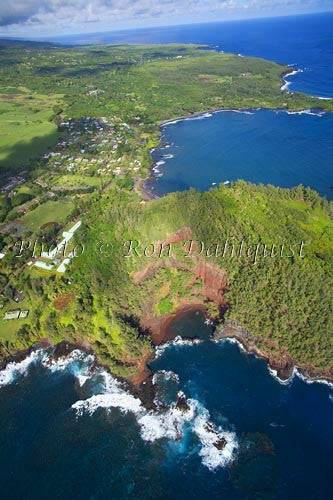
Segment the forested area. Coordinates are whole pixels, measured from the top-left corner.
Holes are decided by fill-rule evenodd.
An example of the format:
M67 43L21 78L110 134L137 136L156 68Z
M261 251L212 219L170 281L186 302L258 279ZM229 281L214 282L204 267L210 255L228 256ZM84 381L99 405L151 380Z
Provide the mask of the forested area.
M238 182L228 188L224 186L202 193L192 190L170 194L161 199L143 202L139 187L151 167L150 147L158 145L160 121L210 109L263 107L297 110L314 107L332 110L332 100L320 100L298 93L280 92L281 74L291 68L255 58L246 58L204 50L200 47L179 45L157 46L123 46L76 47L2 47L0 53L0 130L11 129L0 138L0 164L4 177L24 168L24 178L16 179L15 189L1 193L1 249L7 252L1 263L2 308L11 310L16 292L22 292L30 314L24 320L1 322L1 358L29 346L44 336L56 343L64 339L74 342L85 340L90 342L100 361L108 365L116 375L133 376L142 358L152 352L150 338L139 326L143 314L158 317L173 311L184 301L196 300L207 306L209 313L247 328L263 341L270 340L288 352L300 366L309 366L325 374L333 370L332 319L333 205L310 189L302 186L288 189ZM12 252L17 236L11 225L26 225L27 236L45 236L51 241L78 218L83 222L74 239L84 243L84 252L72 261L65 275L34 268L27 252L20 261ZM204 282L192 271L198 262L187 258L181 244L173 248L174 256L126 258L126 244L133 240L141 242L143 247L164 240L186 227L193 239L205 243L200 258L217 266L229 278L222 308L205 295ZM102 177L98 172L109 161L121 166ZM17 210L32 202L40 205L25 211L18 215ZM145 279L136 279L150 264L152 268ZM43 231L50 222L56 224L53 232ZM52 148L60 140L59 152ZM61 160L57 166L52 155ZM46 153L52 160L41 158ZM101 118L96 123L91 117Z

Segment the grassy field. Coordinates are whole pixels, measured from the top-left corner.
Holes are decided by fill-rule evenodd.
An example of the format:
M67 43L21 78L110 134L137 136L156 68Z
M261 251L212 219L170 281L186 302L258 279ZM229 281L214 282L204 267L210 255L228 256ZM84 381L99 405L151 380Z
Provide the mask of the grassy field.
M58 201L48 201L25 215L22 219L25 226L32 231L36 231L39 227L48 222L57 222L60 224L64 223L70 214L74 207L74 204L70 202Z
M0 171L14 170L29 167L32 161L40 155L57 140L58 134L56 125L49 120L54 114L53 107L60 103L61 96L53 94L51 95L42 95L29 92L16 94L6 94L2 93L0 88Z
M82 175L78 175L64 175L56 179L53 185L55 186L68 187L84 187L88 186L91 187L99 187L102 183L102 179L98 177L94 177Z

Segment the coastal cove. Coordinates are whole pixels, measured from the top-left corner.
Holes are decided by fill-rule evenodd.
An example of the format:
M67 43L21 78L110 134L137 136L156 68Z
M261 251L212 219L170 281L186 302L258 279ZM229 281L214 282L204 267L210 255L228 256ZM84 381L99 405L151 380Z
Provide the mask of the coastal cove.
M316 383L309 384L296 374L285 383L280 383L267 368L265 361L243 351L237 342L224 339L181 340L179 337L155 349L156 359L151 363L154 406L147 410L141 404L138 396L96 363L91 353L85 353L70 346L55 349L41 345L22 360L9 365L0 372L0 401L2 409L0 417L1 457L7 456L0 474L4 488L10 488L15 499L21 497L25 478L32 478L30 490L24 494L28 499L54 491L72 491L77 498L92 491L98 497L113 494L135 498L155 498L158 490L162 498L182 498L188 488L188 478L195 482L195 490L201 496L209 493L212 498L220 499L221 491L230 499L240 500L245 491L249 498L261 497L273 499L293 495L310 495L328 499L330 492L330 444L333 438L330 419L333 414L333 393L331 387ZM202 315L198 315L196 327L194 317L186 319L199 331L205 328ZM29 435L37 423L40 430L31 450ZM50 459L57 464L58 475L50 475L46 465ZM24 468L11 458L19 445ZM17 482L9 484L7 472L15 466ZM80 469L81 474L72 474L73 467ZM13 432L22 439L12 441ZM109 480L100 481L105 474ZM68 456L69 447L74 451Z
M255 183L261 183L290 188L300 184L311 187L329 199L333 199L333 175L331 167L333 160L333 145L329 132L333 127L333 114L315 110L292 111L259 109L236 110L214 110L204 113L167 121L161 124L161 145L151 151L154 163L152 170L152 177L145 182L145 188L154 198L178 190L185 190L192 187L202 190L206 190L222 182L231 182L240 179Z

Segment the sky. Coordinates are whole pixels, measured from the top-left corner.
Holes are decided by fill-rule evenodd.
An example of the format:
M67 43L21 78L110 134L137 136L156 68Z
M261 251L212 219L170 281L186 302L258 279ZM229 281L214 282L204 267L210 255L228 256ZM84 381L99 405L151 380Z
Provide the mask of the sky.
M333 0L27 0L0 0L0 36L7 37L19 36L28 38L58 36L64 34L87 33L111 31L125 29L216 21L262 17L268 17L316 12L333 11Z

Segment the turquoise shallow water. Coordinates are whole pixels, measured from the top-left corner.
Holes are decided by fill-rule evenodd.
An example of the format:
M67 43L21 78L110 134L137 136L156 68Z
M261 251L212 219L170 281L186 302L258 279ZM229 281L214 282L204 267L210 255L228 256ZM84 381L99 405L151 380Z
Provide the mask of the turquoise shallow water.
M221 182L243 179L251 182L269 184L284 187L291 187L301 184L311 187L331 200L333 195L333 113L324 114L308 112L300 114L292 114L267 110L251 110L243 113L231 111L208 114L198 118L174 122L163 127L162 140L164 147L158 148L152 153L155 163L154 176L147 184L153 193L159 196L177 190L183 190L194 187L204 191Z

